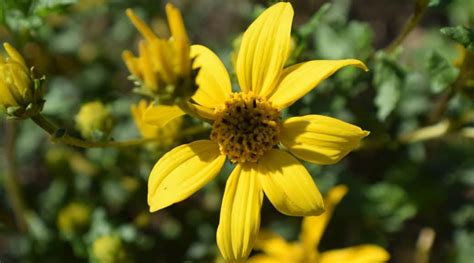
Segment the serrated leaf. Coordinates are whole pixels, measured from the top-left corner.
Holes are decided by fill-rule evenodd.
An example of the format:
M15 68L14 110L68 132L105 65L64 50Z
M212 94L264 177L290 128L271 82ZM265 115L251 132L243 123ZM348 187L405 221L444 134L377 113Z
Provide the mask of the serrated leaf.
M430 79L430 87L431 91L435 93L439 93L446 89L450 85L456 80L459 75L459 70L451 64L442 56L438 52L434 51L429 55L427 62L426 69L429 75Z
M468 50L474 52L474 31L473 29L462 26L458 26L454 27L445 27L440 30L442 34L461 44Z

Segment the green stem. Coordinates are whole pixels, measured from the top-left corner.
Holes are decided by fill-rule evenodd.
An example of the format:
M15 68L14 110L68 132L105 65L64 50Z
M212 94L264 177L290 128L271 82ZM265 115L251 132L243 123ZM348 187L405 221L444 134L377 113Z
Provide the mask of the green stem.
M122 141L95 142L85 140L74 137L68 134L64 129L60 129L46 119L40 114L37 115L30 118L34 121L34 122L52 136L52 141L61 143L82 148L100 148L113 147L117 148L126 147L136 146L155 141L159 139L158 137L154 138L147 138Z
M410 16L410 17L404 26L402 30L395 40L386 48L387 53L391 53L396 50L396 49L405 39L409 34L416 26L419 22L427 10L428 2L427 0L419 0L416 2L415 9L415 13Z
M5 161L6 171L4 175L4 184L7 195L13 210L16 221L18 227L21 232L26 232L27 228L26 211L25 204L20 186L17 180L18 176L17 164L15 154L16 130L16 125L11 121L7 121L5 124L5 139L4 143L5 147Z

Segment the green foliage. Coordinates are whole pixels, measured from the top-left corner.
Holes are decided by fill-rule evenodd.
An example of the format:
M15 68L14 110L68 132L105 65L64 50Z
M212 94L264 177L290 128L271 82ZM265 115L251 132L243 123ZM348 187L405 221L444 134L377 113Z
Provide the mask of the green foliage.
M443 57L437 52L433 51L429 56L426 68L427 72L431 78L431 90L435 93L439 93L443 91L452 84L457 78L459 74L459 70L451 64Z
M474 31L473 29L462 26L458 26L454 27L445 27L441 29L441 33L452 39L462 45L468 50L469 50L474 53Z
M377 94L374 101L377 108L377 118L382 121L385 120L398 104L404 84L405 73L395 61L394 59L383 53L379 53L375 62L373 83L376 88Z

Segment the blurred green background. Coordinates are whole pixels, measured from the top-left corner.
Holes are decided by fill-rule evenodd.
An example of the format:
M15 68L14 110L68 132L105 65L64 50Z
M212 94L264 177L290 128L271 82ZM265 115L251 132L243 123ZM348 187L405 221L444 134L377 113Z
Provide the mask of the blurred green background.
M425 9L415 8L421 1L364 0L292 1L295 11L293 30L295 46L290 63L316 59L358 58L371 68L367 74L355 69L341 70L282 114L288 116L316 113L340 118L372 132L361 147L337 164L329 166L306 165L323 194L336 184L348 184L349 193L338 207L320 245L320 251L365 243L380 244L392 254L391 262L415 262L422 246L418 241L422 229L432 229L435 233L434 243L430 247L430 262L474 262L474 55L439 30L444 27L457 26L474 27L474 0L431 0ZM150 215L146 201L148 173L159 157L173 146L199 138L208 138L208 131L182 137L165 147L142 147L94 149L81 149L51 143L46 133L29 120L5 122L1 123L0 136L3 140L0 150L0 259L2 263L15 262L213 262L219 253L215 244L215 236L224 184L232 166L228 163L218 178L187 200ZM128 72L121 58L121 52L126 49L136 52L139 35L123 12L130 6L159 34L168 34L163 1L87 0L0 0L0 41L12 43L23 55L38 76L46 75L46 102L43 114L76 136L75 116L84 102L102 101L111 112L115 124L110 136L118 141L141 136L131 119L130 106L141 98L132 92L133 83L127 80ZM270 2L264 1L181 0L172 2L181 10L192 43L207 45L217 53L232 73L231 56L234 41ZM283 216L265 200L262 210L262 228L272 229L291 241L297 239L302 218ZM424 11L424 15L400 46L388 50L411 16ZM23 196L23 203L12 203L12 190ZM190 119L185 119L184 129L198 125Z

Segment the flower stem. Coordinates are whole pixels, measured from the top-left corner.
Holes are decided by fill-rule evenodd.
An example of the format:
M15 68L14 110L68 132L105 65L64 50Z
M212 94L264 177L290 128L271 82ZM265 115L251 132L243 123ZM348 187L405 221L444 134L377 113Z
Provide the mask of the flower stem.
M4 157L6 169L4 176L4 184L7 195L10 203L12 207L18 228L22 232L26 232L27 230L26 209L25 204L20 186L17 180L18 178L18 173L16 160L15 153L16 131L16 124L12 121L6 121L5 126L5 135L4 139L5 151Z
M392 42L386 49L387 53L391 53L396 50L396 49L405 39L413 29L414 29L421 19L426 11L428 5L428 1L426 0L417 0L416 4L415 5L415 12L411 15L398 36Z
M136 146L155 141L160 138L150 138L136 139L124 141L117 141L97 142L89 141L77 138L68 134L65 129L61 129L57 127L49 121L40 114L37 115L30 118L35 122L35 123L49 134L50 134L53 142L58 142L77 147L84 148L100 148L113 147L117 148L126 147Z

